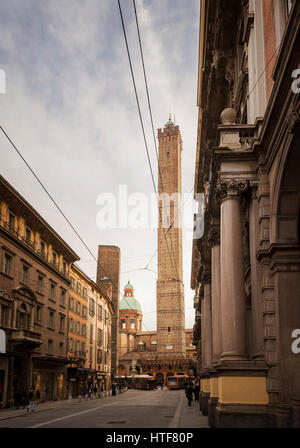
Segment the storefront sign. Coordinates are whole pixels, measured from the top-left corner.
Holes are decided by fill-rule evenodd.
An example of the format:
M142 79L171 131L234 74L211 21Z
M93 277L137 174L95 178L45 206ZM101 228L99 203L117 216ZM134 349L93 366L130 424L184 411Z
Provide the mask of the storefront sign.
M6 336L5 331L1 329L0 332L0 353L6 353Z

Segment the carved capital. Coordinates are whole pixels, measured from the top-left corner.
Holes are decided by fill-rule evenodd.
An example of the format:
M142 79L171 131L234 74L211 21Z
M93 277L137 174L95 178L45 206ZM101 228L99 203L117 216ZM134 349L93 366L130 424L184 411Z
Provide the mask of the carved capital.
M246 179L218 179L216 187L216 199L219 203L227 199L233 199L240 198L242 194L246 192L249 186L249 181Z
M208 242L211 247L217 246L220 245L220 228L212 227L209 233Z

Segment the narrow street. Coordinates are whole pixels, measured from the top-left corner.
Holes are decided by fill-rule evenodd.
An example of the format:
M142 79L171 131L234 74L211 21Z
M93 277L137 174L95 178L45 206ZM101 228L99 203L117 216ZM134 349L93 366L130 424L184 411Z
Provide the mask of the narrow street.
M47 403L36 406L36 410L24 415L26 411L22 409L17 411L5 410L0 411L0 428L128 428L208 428L207 417L203 417L199 409L199 403L192 402L192 407L188 409L185 395L183 390L166 390L149 391L130 390L114 397L110 396L103 398L80 402L76 400Z

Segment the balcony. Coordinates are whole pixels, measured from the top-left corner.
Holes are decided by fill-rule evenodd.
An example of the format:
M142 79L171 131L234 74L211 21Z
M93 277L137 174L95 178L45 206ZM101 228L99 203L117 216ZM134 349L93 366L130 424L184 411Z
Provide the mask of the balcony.
M32 349L37 347L42 344L41 338L41 334L33 332L28 330L23 329L19 329L17 330L11 330L9 336L9 343L13 345L23 345L28 346Z
M40 257L49 265L61 274L68 278L69 278L69 273L68 269L65 269L63 265L55 262L43 251L39 248L37 250L35 242L31 241L27 238L20 235L20 229L15 227L11 225L7 222L3 220L0 215L0 227L4 228L8 233L16 238L24 244L28 248Z
M74 357L80 359L84 359L85 361L86 357L86 353L83 351L75 351Z

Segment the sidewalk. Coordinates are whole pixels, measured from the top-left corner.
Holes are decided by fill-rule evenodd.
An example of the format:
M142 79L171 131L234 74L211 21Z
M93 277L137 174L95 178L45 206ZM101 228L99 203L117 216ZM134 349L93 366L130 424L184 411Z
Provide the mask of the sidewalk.
M198 400L196 403L193 399L191 407L188 407L186 397L184 396L181 406L180 413L178 421L178 428L209 428L208 423L208 417L202 415L202 413L200 410Z
M18 409L14 408L16 407L10 408L6 408L0 409L0 421L26 415L30 413L35 413L50 410L61 407L66 406L70 406L70 408L81 403L84 403L92 401L98 401L112 396L111 391L107 391L107 395L100 397L94 397L90 400L91 399L86 399L82 397L81 398L77 397L75 398L62 400L52 401L47 401L43 403L35 404L35 411L28 411L26 406L24 410L22 406ZM125 391L120 392L124 393ZM119 392L116 394L119 395Z

